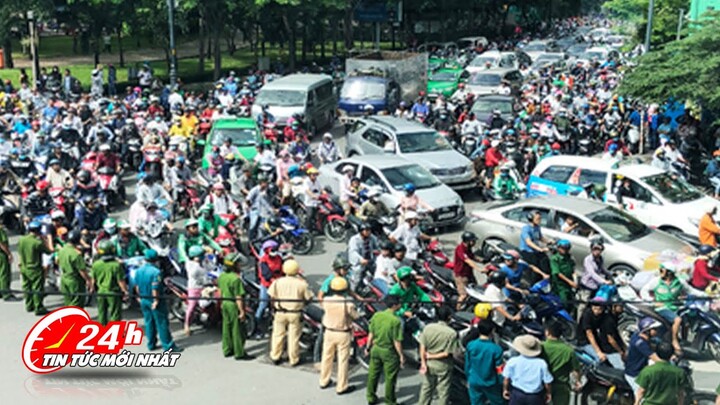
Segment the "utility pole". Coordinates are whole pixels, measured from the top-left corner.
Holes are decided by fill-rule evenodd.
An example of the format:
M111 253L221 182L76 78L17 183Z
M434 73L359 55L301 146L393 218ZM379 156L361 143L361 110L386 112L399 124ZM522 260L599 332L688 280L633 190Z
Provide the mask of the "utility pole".
M645 53L650 52L650 44L652 29L654 9L654 0L649 0L648 12L646 32L644 45L645 49Z
M169 70L170 85L173 86L177 83L177 58L174 31L175 0L167 0L168 8L169 41L170 53L170 72Z
M38 54L36 46L36 41L35 34L36 30L34 17L34 13L31 9L27 13L28 24L30 40L30 47L31 57L33 62L32 69L32 76L33 78L32 89L35 90L37 89L37 83L39 79L39 65Z
M684 13L684 9L680 9L679 12L676 40L680 40L681 38L681 32L683 25Z

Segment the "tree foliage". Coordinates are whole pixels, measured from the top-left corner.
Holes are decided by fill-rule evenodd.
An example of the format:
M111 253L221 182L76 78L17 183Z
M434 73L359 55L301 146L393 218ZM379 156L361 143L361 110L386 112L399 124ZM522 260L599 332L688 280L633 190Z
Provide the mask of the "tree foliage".
M715 111L720 111L720 41L720 13L715 13L714 18L709 18L700 23L699 29L683 39L669 43L665 47L649 53L640 58L638 65L627 73L621 85L620 92L649 101L659 102L671 97L699 102L703 108Z
M690 0L655 0L654 5L653 28L651 40L651 46L657 46L674 40L676 36L679 13L680 9L687 11L690 5ZM603 4L603 8L621 20L628 21L634 24L636 28L636 39L640 40L644 39L647 23L647 19L649 0L612 0Z

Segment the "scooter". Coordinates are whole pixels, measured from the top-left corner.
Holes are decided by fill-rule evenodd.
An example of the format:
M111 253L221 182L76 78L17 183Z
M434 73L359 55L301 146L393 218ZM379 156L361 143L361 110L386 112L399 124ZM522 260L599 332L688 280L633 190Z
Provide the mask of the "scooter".
M303 228L298 217L297 217L289 206L282 206L279 210L278 215L281 220L284 231L279 238L282 242L291 244L293 253L300 255L306 255L310 253L314 247L314 239L307 229Z
M140 139L136 138L130 138L127 142L127 146L126 165L136 171L138 171L143 161L143 155L141 149L142 144Z
M119 174L112 168L105 166L98 169L97 174L98 183L100 187L101 191L104 196L105 204L108 210L122 203L120 193L122 185Z

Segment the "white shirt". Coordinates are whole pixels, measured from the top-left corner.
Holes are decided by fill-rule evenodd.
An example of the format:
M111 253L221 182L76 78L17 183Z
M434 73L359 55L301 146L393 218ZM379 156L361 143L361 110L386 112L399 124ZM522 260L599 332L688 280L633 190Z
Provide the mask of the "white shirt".
M406 246L407 250L406 257L412 260L416 260L421 251L419 237L420 239L421 232L417 226L411 228L407 222L405 222L400 225L391 233L390 237L398 242Z
M168 98L168 104L169 104L171 108L173 108L177 105L183 106L184 105L184 101L182 97L179 93L172 93Z
M255 162L259 164L260 165L266 165L275 166L275 161L276 159L274 153L270 150L265 149L262 154L259 154L255 156Z
M471 120L467 119L462 125L461 134L466 135L464 134L469 134L480 135L482 128L482 124L476 119Z
M319 201L316 197L321 193L322 188L318 180L313 181L308 177L304 179L305 192L306 196L305 201L305 205L310 207L314 207L318 206ZM311 193L315 195L314 198L309 194Z
M223 194L223 195L219 197L212 192L205 198L205 204L212 204L214 207L214 212L218 215L227 215L236 213L237 209L237 206L227 194Z
M340 201L347 201L355 195L351 190L351 178L346 175L343 175L340 180L339 185L340 191L340 195L339 197Z
M188 260L185 265L186 268L188 284L187 285L188 289L199 288L203 288L205 281L205 277L207 273L206 269L203 268L200 263L199 263L194 260Z
M505 319L504 315L496 309L504 305L501 303L507 300L505 296L500 288L493 284L488 284L485 291L483 295L488 302L490 302L493 309L492 314L492 319L494 323L500 326L504 325Z
M380 279L385 280L388 284L390 286L395 283L395 281L392 276L395 274L396 270L393 264L393 257L391 256L386 257L381 255L376 258L376 268L374 274L374 279Z

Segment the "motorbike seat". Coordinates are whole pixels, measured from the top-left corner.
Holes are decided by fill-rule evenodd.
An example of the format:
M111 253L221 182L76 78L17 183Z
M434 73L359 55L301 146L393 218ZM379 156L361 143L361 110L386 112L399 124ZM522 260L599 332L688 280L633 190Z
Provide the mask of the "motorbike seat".
M475 317L473 313L461 311L462 312L455 312L452 316L453 319L459 322L466 323L472 323Z
M431 263L430 266L433 272L439 276L441 278L446 281L450 283L454 283L454 275L453 271L446 268L442 266L435 265Z
M618 385L623 385L623 386L628 384L625 379L624 374L624 370L615 368L611 366L600 364L595 369L596 374L600 377L614 383Z
M171 277L171 283L176 286L185 290L187 289L187 278L179 275L176 275Z
M317 322L321 322L322 319L324 314L324 310L319 306L315 305L309 305L305 307L305 313L312 319Z
M363 222L360 218L354 215L349 215L347 218L348 222L354 225L355 226L359 227Z

